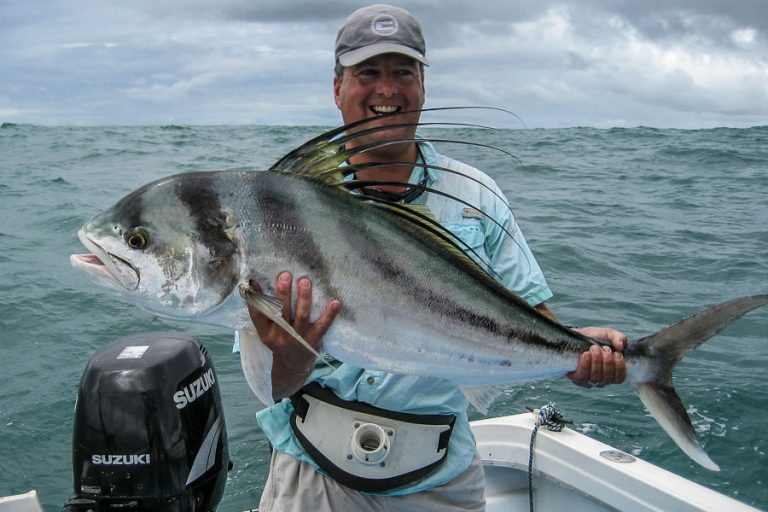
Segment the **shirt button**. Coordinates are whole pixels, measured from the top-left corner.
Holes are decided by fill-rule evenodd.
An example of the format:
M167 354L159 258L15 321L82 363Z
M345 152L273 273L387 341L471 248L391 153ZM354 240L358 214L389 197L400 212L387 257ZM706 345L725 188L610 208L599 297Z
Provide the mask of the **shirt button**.
M375 382L375 378L373 376L369 376L367 379L367 383L370 385L373 385Z

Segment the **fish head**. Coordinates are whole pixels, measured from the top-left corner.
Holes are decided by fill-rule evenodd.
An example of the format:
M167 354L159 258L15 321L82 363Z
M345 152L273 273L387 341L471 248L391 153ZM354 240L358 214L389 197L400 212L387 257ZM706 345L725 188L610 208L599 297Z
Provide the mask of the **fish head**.
M185 317L203 314L223 302L233 291L239 279L240 254L232 216L220 208L211 195L216 193L209 189L210 184L193 177L185 181L184 174L147 185L130 194L83 226L77 235L90 254L74 254L69 258L73 267L83 271L96 283L127 294L144 309L166 316Z

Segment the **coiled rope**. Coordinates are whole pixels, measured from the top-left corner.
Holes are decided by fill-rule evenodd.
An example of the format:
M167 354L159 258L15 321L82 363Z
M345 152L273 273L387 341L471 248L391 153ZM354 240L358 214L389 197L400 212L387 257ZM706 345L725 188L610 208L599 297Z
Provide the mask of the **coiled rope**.
M529 450L528 473L529 506L530 512L534 512L533 487L533 464L535 440L539 428L542 424L549 430L555 432L560 432L569 421L564 418L557 409L555 402L549 402L540 408L536 409L527 408L535 415L535 423L532 431Z

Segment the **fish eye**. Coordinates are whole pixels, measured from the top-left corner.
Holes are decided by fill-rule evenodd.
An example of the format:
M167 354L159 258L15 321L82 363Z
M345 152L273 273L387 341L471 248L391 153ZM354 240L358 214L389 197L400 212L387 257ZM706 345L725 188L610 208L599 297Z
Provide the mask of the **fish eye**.
M133 249L140 250L145 248L148 242L148 235L143 229L137 229L126 234L125 241L129 247Z

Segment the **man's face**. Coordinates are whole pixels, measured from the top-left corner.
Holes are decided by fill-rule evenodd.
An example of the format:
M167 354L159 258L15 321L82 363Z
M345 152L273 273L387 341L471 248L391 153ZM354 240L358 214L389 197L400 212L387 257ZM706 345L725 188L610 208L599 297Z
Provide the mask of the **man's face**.
M387 113L420 110L424 103L425 90L418 62L408 57L397 54L384 54L367 60L357 65L344 69L343 78L336 77L334 81L334 92L336 104L341 111L345 124L365 119L373 119ZM375 134L360 143L376 140L390 140L396 138L412 138L416 130L415 126L389 130ZM379 126L418 122L420 113L416 112L405 115L383 118L378 122L364 125L363 129Z

